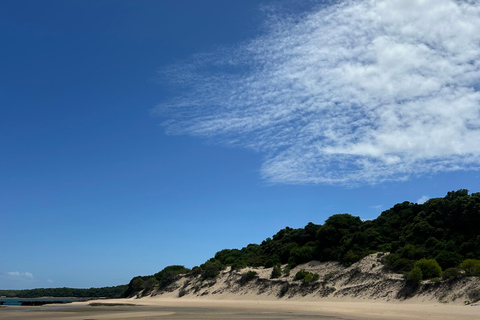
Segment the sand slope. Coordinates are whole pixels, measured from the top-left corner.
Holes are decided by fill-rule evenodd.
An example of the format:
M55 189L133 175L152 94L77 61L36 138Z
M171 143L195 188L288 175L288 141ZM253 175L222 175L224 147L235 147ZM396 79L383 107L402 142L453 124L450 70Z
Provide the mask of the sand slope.
M269 279L273 268L247 268L240 270L225 270L215 279L202 281L200 277L188 275L182 276L174 283L162 291L154 291L151 296L161 296L165 298L212 298L217 299L286 300L298 300L313 301L346 298L362 301L399 301L445 303L460 305L467 303L473 303L480 299L480 279L476 277L445 281L424 281L418 286L413 286L405 281L402 275L385 271L383 260L385 253L376 253L368 256L347 268L335 262L317 262L313 261L296 267L290 271L290 275L281 277L277 279ZM319 280L310 284L305 284L301 281L294 281L295 274L302 269L319 275ZM249 271L254 271L258 274L255 279L245 283L241 283L241 277Z

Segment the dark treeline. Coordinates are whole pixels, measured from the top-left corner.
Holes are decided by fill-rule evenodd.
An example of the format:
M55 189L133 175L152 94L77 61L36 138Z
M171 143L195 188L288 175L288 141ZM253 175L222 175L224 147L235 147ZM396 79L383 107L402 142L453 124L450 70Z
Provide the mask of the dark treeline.
M52 297L76 297L82 298L86 297L93 298L98 298L102 297L109 298L123 298L128 287L127 285L119 285L119 286L95 288L84 289L70 288L62 287L64 288L42 288L23 290L0 290L0 296L10 297L27 298Z
M480 193L469 194L468 190L450 191L444 198L433 198L422 204L403 202L383 212L378 218L368 221L363 221L358 217L347 214L337 214L328 218L323 225L309 223L303 228L294 229L286 227L260 244L251 244L241 249L225 249L218 252L210 259L203 264L190 270L180 266L171 266L152 276L140 276L133 278L126 293L127 297L142 290L144 295L156 288L164 286L181 273L201 274L204 279L213 278L225 267L230 266L234 269L240 269L247 266L256 267L262 266L271 267L287 263L289 269L299 264L314 260L323 261L338 261L347 266L358 261L367 255L378 251L390 252L386 259L386 264L392 271L405 273L408 279L415 281L442 276L453 277L463 275L480 275L480 239Z

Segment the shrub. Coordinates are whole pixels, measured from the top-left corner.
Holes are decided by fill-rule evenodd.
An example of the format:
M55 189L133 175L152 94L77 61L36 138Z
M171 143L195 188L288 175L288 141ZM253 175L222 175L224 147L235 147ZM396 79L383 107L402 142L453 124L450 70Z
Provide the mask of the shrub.
M463 270L459 268L449 268L444 271L442 277L444 280L461 278L462 277L464 276Z
M271 276L270 277L271 279L278 278L282 275L282 271L280 266L274 266L272 270Z
M319 277L319 275L317 274L308 273L303 279L303 282L306 284L310 284L310 283L318 281Z
M406 273L405 275L405 279L409 282L417 284L421 281L423 276L422 271L420 268L421 267L415 266L411 271Z
M303 283L308 284L310 284L313 280L313 275L310 273L308 273L303 279Z
M303 268L302 270L298 271L295 276L294 279L295 280L302 280L310 273L306 272Z
M231 264L231 269L234 270L240 270L246 267L247 267L246 263L242 260L238 261L235 261L235 262Z
M183 267L185 266L177 265L172 265L166 267L162 270L155 274L154 277L157 281L159 284L159 288L162 289L174 282L177 277L177 275L182 274L189 273L190 269Z
M465 271L465 275L468 276L480 276L480 260L472 259L468 259L464 261L459 265L459 268L463 269Z
M301 280L305 283L308 284L312 282L318 281L319 277L319 275L317 274L313 274L308 272L303 269L299 271L295 274L294 280Z
M244 285L250 281L256 278L257 276L257 272L253 271L248 271L247 273L243 274L239 280L238 281L239 284Z
M457 266L462 262L463 258L460 254L456 252L446 251L441 251L435 258L435 259L443 269L445 269L452 268Z
M142 293L142 296L146 296L152 293L157 285L159 284L158 280L154 277L151 277L144 282L144 289Z
M440 266L436 261L435 259L419 259L415 264L415 268L419 267L422 273L422 278L425 279L429 279L441 277L442 273L442 270Z
M223 270L224 266L218 261L210 262L212 261L207 261L200 267L203 269L202 280L210 279L215 278L218 274L219 276L220 271Z

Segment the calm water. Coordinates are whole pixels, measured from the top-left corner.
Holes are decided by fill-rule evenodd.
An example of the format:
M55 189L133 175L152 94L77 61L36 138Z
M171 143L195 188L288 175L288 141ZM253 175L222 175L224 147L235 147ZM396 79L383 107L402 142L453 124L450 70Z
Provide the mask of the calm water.
M79 301L83 301L86 299L70 298L1 298L0 296L0 301L4 301L4 305L16 306L20 306L21 305L20 301L63 301L68 302Z

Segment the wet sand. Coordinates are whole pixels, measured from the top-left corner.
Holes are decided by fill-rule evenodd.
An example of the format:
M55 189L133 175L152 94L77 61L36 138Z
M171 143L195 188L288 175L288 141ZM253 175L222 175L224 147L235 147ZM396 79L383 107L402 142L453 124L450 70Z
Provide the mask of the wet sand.
M153 298L108 300L95 301L100 305L93 306L88 302L78 302L67 305L53 305L37 307L6 306L0 307L0 320L68 320L106 320L110 319L121 320L159 320L163 319L176 320L199 319L226 320L258 320L262 319L279 320L291 320L295 319L310 320L390 320L397 319L414 320L445 320L460 319L465 320L480 319L480 306L469 306L446 304L416 303L361 301L348 299L307 301L303 300L269 300L195 299L162 298L152 297Z
M341 320L342 318L309 313L276 311L272 310L246 310L242 308L176 307L146 306L115 306L63 305L62 306L36 307L18 307L8 306L0 308L0 319L5 320L48 320L106 320L110 319L121 320L167 320L207 319L218 320L258 320L262 319L279 320L291 320L295 319L310 320Z

